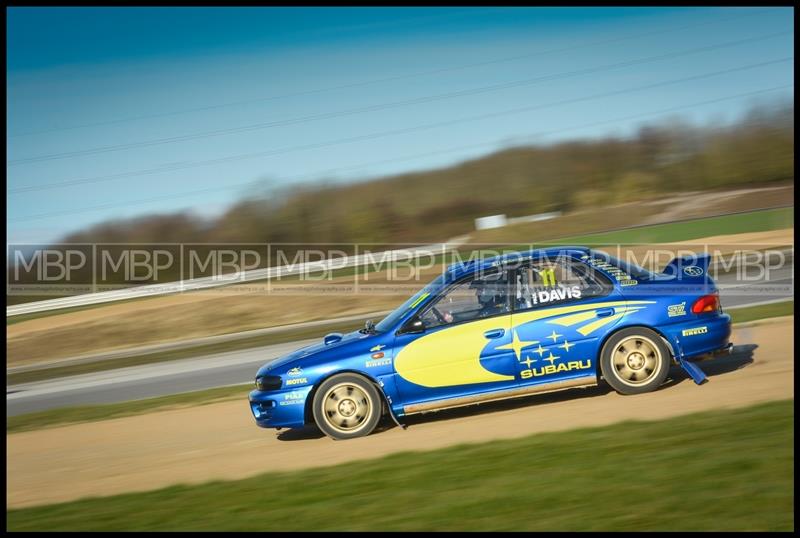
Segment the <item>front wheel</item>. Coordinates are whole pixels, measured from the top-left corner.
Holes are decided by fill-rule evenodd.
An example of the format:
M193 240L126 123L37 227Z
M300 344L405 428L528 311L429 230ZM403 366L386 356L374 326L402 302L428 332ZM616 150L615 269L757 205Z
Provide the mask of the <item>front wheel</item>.
M366 436L374 430L380 420L382 407L382 402L378 391L370 381L360 376L352 374L338 374L324 381L316 392L313 403L313 415L316 424L323 433L336 440Z
M618 332L611 336L602 348L600 360L601 370L604 378L614 390L622 394L638 394L655 390L663 383L669 372L671 358L669 350L658 334L651 330L643 327L632 327Z

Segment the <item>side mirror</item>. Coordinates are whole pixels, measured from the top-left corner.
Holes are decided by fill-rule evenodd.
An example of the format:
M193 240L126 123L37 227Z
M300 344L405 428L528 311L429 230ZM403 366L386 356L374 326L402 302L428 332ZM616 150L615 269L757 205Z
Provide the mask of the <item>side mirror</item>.
M324 345L329 345L338 342L343 339L343 334L341 333L331 333L327 335L323 338Z
M407 321L401 328L399 332L403 334L415 334L424 332L426 327L424 322L418 317L414 316Z

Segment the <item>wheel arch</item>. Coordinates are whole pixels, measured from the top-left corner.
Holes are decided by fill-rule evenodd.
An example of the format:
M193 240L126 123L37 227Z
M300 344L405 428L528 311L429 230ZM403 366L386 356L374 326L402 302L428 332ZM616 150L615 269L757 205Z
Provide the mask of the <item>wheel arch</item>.
M314 384L311 391L307 394L304 410L304 423L309 424L314 423L313 412L313 402L317 392L322 383L334 376L342 374L352 374L363 378L372 383L376 388L381 397L383 403L391 413L388 398L380 384L374 377L362 371L354 369L343 369L327 373L324 377L320 377Z
M602 376L601 359L603 349L610 338L617 333L623 330L634 328L643 328L648 329L656 333L666 345L672 360L676 360L676 356L674 348L672 344L662 331L653 326L640 323L631 324L615 327L605 335L598 345L597 364L596 372L598 384Z

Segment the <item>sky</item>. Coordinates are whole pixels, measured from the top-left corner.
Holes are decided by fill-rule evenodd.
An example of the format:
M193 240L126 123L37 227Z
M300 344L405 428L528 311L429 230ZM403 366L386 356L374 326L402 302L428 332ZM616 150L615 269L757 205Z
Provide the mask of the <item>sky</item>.
M753 103L793 97L793 8L389 8L16 8L7 8L7 243L53 242L67 233L105 220L184 210L212 219L240 199L262 192L314 181L352 181L454 164L512 145L611 135L628 136L641 124L677 115L705 126L733 120Z

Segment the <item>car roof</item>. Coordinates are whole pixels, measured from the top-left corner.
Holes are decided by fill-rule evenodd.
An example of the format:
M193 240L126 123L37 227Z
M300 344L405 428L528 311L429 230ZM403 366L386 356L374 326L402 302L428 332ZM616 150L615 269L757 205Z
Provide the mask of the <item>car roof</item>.
M461 262L456 262L448 266L446 273L448 281L456 280L468 275L495 267L525 260L539 258L543 257L552 258L559 256L565 256L578 257L591 253L591 248L583 246L564 246L557 247L534 249L523 251L510 252L505 254L484 259L468 260Z

